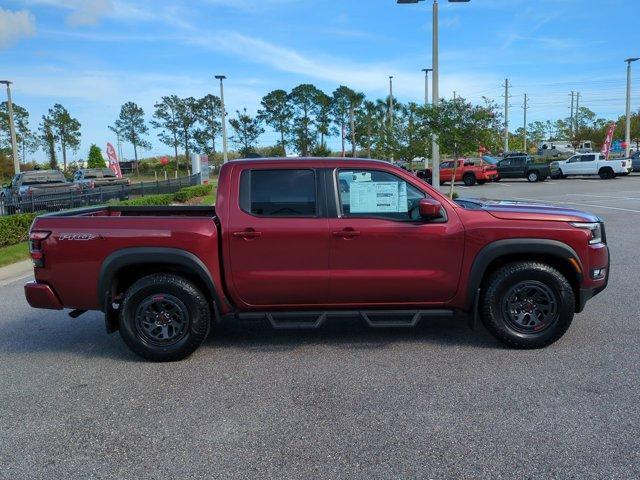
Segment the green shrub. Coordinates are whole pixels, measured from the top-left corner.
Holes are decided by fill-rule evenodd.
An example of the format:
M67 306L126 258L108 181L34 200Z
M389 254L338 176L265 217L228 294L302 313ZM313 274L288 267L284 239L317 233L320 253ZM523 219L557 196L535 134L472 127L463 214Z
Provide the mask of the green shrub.
M170 205L173 201L173 194L158 194L156 195L150 195L127 200L121 201L116 201L110 204L114 205L125 206L163 206Z
M178 191L174 196L174 200L178 202L184 203L190 199L197 197L202 197L208 195L212 192L213 186L211 185L195 185L197 186L186 187Z
M25 213L21 214L18 214L0 217L0 247L16 244L27 240L29 229L34 219L38 215L35 213Z

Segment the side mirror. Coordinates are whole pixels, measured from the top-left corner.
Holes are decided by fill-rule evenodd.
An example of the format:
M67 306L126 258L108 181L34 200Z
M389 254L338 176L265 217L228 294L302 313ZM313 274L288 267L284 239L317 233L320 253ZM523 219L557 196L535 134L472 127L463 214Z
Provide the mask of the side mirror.
M424 198L419 201L419 213L422 218L426 220L436 219L441 217L442 204L434 199L428 198Z

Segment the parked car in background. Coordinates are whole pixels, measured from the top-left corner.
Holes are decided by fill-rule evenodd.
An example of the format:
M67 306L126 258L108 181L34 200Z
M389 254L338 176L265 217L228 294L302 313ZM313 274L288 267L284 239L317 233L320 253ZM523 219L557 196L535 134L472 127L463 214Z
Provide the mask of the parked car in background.
M500 160L500 158L498 157L488 155L484 155L483 157L482 155L482 160L487 163L493 165L497 165L497 164Z
M477 164L467 159L459 159L455 171L455 177L454 181L458 182L462 181L467 186L472 186L477 183L481 185L489 181L494 181L498 176L498 171L495 165L487 164ZM456 161L451 160L440 163L440 184L451 182L454 174L454 166Z
M6 191L7 199L14 202L21 202L46 195L68 193L75 194L81 192L81 187L68 181L62 172L57 170L35 170L22 172L15 175L10 185Z
M632 163L632 171L635 172L640 172L640 151L638 151L631 155L630 159Z
M604 155L599 153L581 153L575 155L564 161L555 161L550 163L551 174L552 178L565 178L569 176L580 175L599 175L601 179L612 179L619 175L627 175L631 170L632 161L629 159L606 160Z
M539 163L535 163L532 157L525 155L520 156L513 156L500 160L497 165L499 179L508 178L525 178L530 182L545 181L550 175L550 170L548 164Z
M572 155L576 152L571 142L567 140L563 140L559 141L553 141L541 142L538 146L538 155L555 157Z
M136 354L153 361L179 360L191 354L206 338L212 326L225 322L264 321L276 328L319 328L327 318L356 317L373 327L412 327L423 319L467 317L472 325L479 319L496 338L513 348L540 348L557 341L568 329L576 312L582 311L587 301L606 287L609 275L609 255L603 221L591 214L560 206L465 200L455 202L404 170L381 161L325 158L321 159L279 159L230 161L221 167L215 207L147 207L103 206L37 217L30 230L30 252L35 266L35 281L25 284L25 295L32 308L71 309L74 318L88 310L103 311L108 333L119 330L121 338Z
M130 185L130 180L127 178L118 178L114 171L108 168L94 168L90 169L81 169L76 171L73 178L74 183L79 184L84 189L89 189L98 187L124 185Z

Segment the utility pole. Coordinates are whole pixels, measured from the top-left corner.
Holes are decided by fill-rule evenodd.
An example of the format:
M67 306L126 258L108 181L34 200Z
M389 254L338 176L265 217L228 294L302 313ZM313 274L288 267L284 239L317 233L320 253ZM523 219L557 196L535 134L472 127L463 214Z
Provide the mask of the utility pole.
M457 97L457 92L455 91L453 91L453 98L454 102L456 101Z
M428 105L429 101L428 100L428 73L434 70L430 68L426 68L421 70L426 73L425 74L425 105Z
M20 166L18 154L16 135L14 122L13 107L12 103L10 86L12 82L8 80L1 80L0 84L5 84L7 92L7 105L9 125L12 147L12 151L14 167L14 173L20 173Z
M221 116L222 127L223 141L223 163L227 163L228 161L227 141L226 118L226 113L224 101L223 81L227 77L223 75L217 75L214 77L220 81L220 95L222 111Z
M439 23L439 8L438 1L434 0L433 5L432 17L433 21L432 30L432 66L433 70L432 83L432 103L436 108L439 104L439 33L438 29ZM436 134L432 134L432 185L438 190L440 183L440 157L438 139Z
M528 98L526 92L524 95L524 103L523 107L524 111L524 122L523 127L524 133L523 137L524 151L526 154L527 150L527 111L529 107L528 104Z
M573 91L572 90L570 94L571 98L570 117L570 128L571 136L573 139L574 135L574 98L575 92Z
M627 63L627 73L626 96L626 113L625 136L625 141L626 145L625 150L625 157L629 158L630 154L631 143L630 132L631 106L631 63L640 60L640 58L629 58L624 61Z
M581 96L580 92L576 92L576 97L575 118L575 128L574 135L577 137L579 134L579 104L580 96Z
M505 101L504 106L504 116L505 120L504 139L504 153L507 153L509 150L509 119L508 115L509 109L509 81L507 77L504 86L505 90L504 97Z

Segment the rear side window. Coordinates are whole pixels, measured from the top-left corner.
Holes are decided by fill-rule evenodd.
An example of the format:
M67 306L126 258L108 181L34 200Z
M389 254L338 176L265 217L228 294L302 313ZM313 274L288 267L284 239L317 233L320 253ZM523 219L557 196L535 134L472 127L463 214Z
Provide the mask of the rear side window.
M585 155L581 157L581 162L590 162L595 161L595 155Z
M316 179L314 170L304 169L274 169L272 170L244 170L241 175L240 196L240 206L242 210L253 215L264 217L317 217Z

